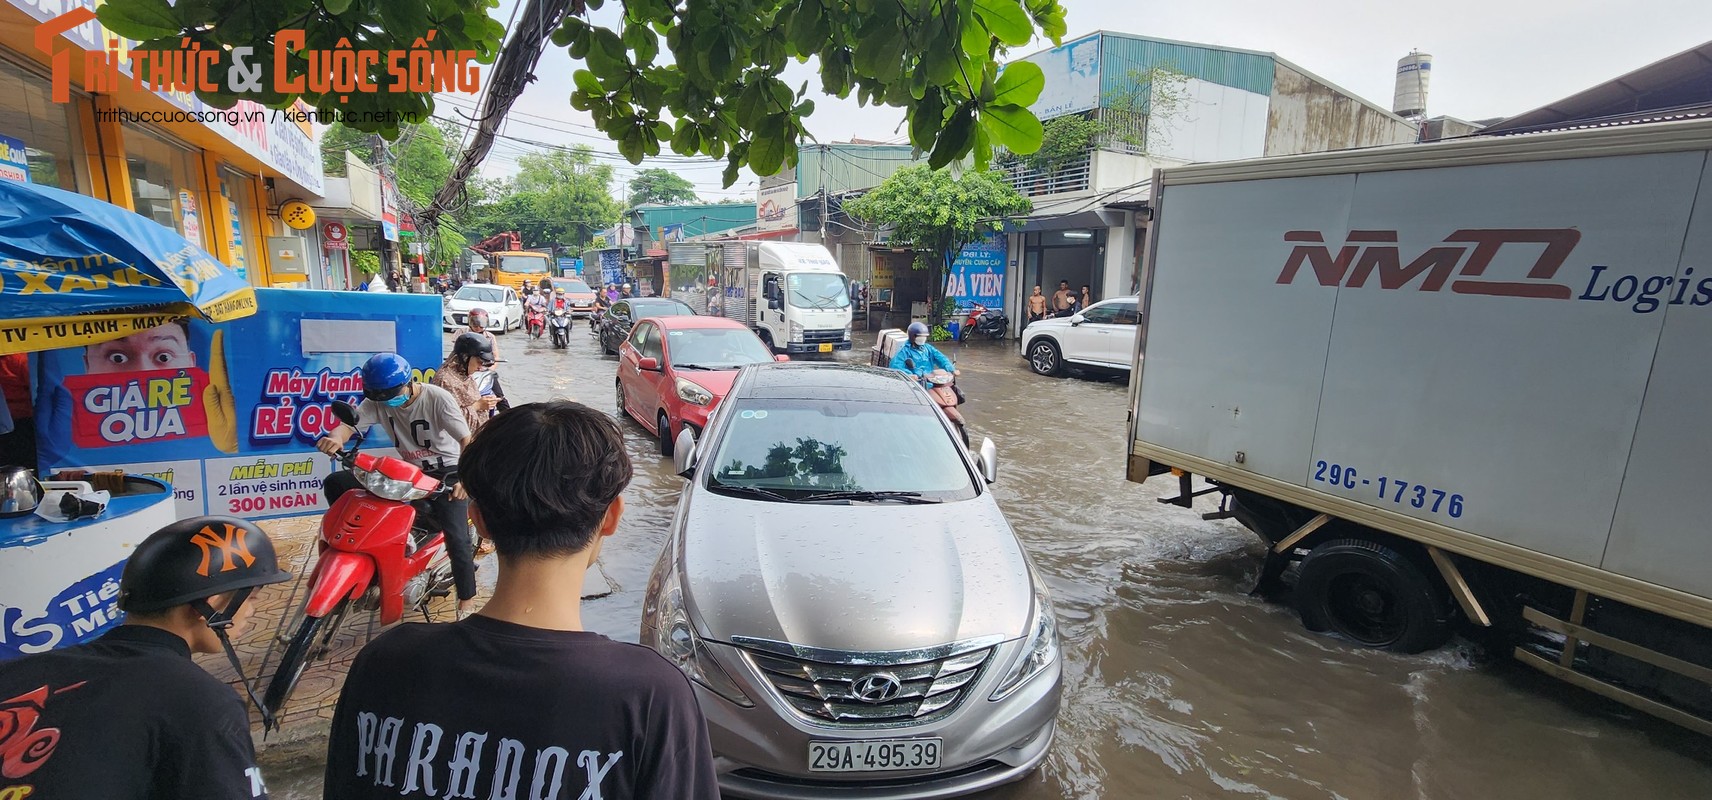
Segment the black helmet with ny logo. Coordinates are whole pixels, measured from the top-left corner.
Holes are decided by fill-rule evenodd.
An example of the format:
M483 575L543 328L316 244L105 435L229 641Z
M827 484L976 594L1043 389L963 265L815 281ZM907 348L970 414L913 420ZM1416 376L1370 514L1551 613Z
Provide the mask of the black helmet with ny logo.
M229 516L199 516L175 522L153 533L137 546L124 566L120 582L119 607L126 612L153 613L236 590L248 589L289 580L292 575L280 568L272 542L266 533L252 522Z

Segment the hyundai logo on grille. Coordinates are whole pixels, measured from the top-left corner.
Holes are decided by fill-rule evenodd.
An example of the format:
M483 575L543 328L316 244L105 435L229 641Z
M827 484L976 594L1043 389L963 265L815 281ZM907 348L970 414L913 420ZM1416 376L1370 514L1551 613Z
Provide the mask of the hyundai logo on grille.
M855 698L870 704L879 704L888 702L896 698L902 692L902 683L896 676L886 673L870 673L859 678L851 685Z

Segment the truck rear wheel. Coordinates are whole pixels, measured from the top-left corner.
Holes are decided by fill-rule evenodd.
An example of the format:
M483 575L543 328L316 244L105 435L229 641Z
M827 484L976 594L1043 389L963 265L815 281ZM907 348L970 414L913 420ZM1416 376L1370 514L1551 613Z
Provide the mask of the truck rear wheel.
M1364 539L1336 539L1316 546L1302 561L1295 588L1295 603L1306 628L1315 631L1332 631L1368 647L1402 653L1416 653L1440 647L1450 635L1450 617L1447 599L1439 583L1408 557L1384 545Z

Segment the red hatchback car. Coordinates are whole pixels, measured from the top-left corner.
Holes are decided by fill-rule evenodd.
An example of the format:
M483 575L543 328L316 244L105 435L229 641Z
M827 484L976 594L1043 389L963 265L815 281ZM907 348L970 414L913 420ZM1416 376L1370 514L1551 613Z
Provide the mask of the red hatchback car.
M672 456L675 436L687 425L698 433L705 428L709 416L729 390L739 369L747 364L789 360L785 355L776 356L746 325L730 319L708 316L670 316L640 320L620 348L616 392L618 408L656 435L662 455Z

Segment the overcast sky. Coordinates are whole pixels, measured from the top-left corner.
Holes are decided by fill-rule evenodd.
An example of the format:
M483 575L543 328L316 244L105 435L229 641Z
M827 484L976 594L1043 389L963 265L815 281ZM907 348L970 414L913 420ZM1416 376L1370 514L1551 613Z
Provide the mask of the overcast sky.
M1470 120L1507 116L1527 111L1706 41L1712 34L1712 3L1705 0L1446 0L1412 3L1383 3L1370 0L1318 0L1297 4L1251 0L1194 0L1187 2L1138 3L1133 0L1061 0L1068 10L1069 40L1099 29L1170 39L1272 52L1349 91L1390 108L1396 60L1417 48L1435 58L1427 112ZM536 71L538 78L519 99L501 131L504 136L557 145L590 144L627 179L635 171L593 127L587 115L568 106L570 74L576 67L564 49L549 46ZM809 83L817 106L808 128L820 141L843 141L853 138L902 141L899 110L867 107L819 95L817 77ZM754 199L754 175L744 174L730 190L720 187L723 164L668 158L650 166L668 167L695 182L704 197ZM537 148L502 137L482 170L490 177L513 173L516 156ZM436 114L453 116L455 106L473 107L472 96L445 97ZM786 70L793 87L814 75L811 63ZM518 0L503 0L496 16L509 18ZM612 2L595 19L608 23L618 4ZM1013 50L1018 57L1050 45Z

